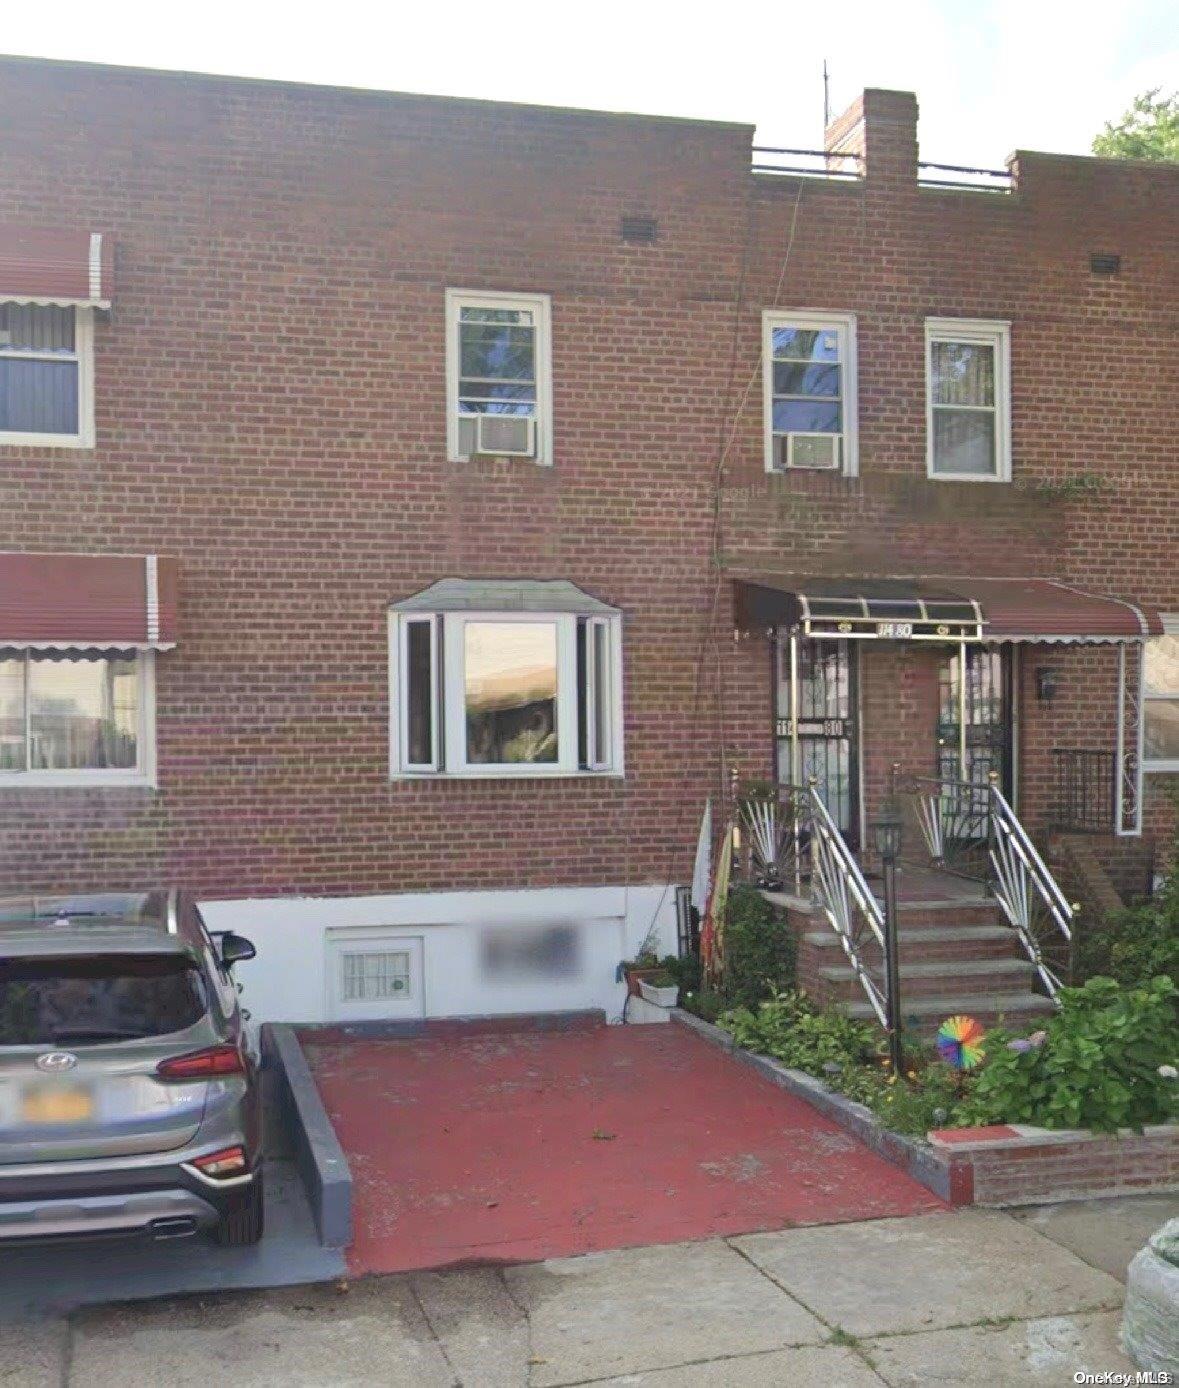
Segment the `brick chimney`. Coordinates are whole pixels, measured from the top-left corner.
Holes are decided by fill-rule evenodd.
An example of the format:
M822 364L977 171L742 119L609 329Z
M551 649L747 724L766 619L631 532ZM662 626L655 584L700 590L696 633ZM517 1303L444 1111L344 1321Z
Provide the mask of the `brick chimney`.
M858 155L861 161L855 166L850 159L843 162L849 172L854 167L872 184L878 185L885 181L916 186L918 153L917 138L918 101L913 93L881 89L867 89L850 107L826 128L824 146L836 167L839 155Z

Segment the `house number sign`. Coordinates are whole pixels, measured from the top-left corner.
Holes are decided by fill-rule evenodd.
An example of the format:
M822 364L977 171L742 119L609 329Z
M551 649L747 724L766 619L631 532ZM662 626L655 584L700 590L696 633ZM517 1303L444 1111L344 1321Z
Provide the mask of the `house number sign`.
M882 638L893 639L907 639L913 636L913 624L909 622L882 622L877 625L877 635Z

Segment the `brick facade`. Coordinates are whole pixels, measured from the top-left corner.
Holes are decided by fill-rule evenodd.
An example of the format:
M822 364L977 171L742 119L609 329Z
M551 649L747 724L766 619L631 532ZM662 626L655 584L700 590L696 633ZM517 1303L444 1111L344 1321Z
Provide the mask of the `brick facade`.
M831 135L864 153L866 178L849 184L749 173L750 128L13 60L0 64L0 185L8 221L102 229L116 241L115 310L97 326L97 447L91 451L0 449L0 549L172 553L181 563L180 645L158 659L158 790L5 790L0 798L0 876L6 887L115 886L170 877L207 898L687 881L704 790L771 768L771 684L766 641L733 642L728 565L787 573L1041 575L1179 611L1176 322L1179 168L1020 153L1010 196L918 188L915 99L873 90ZM625 780L392 782L388 781L386 605L450 576L566 578L625 612ZM448 286L552 295L555 463L446 461L443 294ZM765 474L759 363L761 311L772 306L853 310L858 318L860 478ZM1014 482L995 486L926 480L923 319L933 315L1011 320ZM1020 714L1026 807L1034 823L1045 805L1047 748L1063 734L1110 747L1115 709L1109 650L1052 647L1063 694L1050 708L1028 694L1037 656L1026 653ZM897 647L864 661L869 796L892 760L925 757L928 659ZM618 219L634 212L659 218L655 245L624 244ZM1091 251L1120 253L1120 275L1093 277ZM1166 830L1163 797L1151 786L1149 829Z

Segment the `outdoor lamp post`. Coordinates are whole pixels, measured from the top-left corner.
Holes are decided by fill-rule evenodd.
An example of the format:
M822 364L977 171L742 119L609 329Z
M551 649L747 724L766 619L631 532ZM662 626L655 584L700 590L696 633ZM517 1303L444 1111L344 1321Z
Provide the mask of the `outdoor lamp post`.
M902 837L902 820L895 801L888 801L873 825L875 849L882 862L884 890L884 943L889 1051L893 1074L900 1077L904 1074L901 1038L901 1017L899 979L899 953L896 892L896 865L900 853Z

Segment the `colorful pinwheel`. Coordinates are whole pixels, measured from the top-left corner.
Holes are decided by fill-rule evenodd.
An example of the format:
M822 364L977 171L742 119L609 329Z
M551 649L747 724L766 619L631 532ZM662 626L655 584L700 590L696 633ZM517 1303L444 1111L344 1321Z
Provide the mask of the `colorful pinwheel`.
M936 1040L937 1049L941 1059L954 1068L960 1070L972 1069L983 1061L985 1050L984 1042L985 1030L974 1018L957 1014L945 1020L938 1029Z

